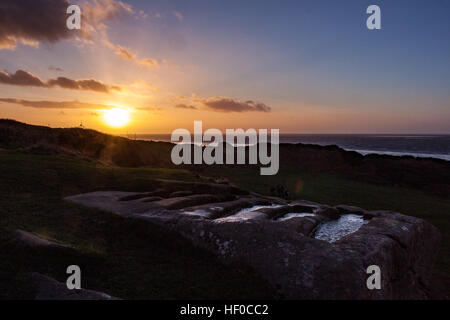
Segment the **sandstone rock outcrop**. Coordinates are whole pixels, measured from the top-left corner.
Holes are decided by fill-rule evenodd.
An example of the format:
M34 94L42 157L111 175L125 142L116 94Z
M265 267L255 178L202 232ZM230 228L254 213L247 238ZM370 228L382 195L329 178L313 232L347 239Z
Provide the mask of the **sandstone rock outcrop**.
M439 242L439 231L424 220L389 211L368 211L355 207L342 205L333 207L305 201L295 201L288 203L281 199L263 197L228 185L183 182L162 180L155 182L155 189L144 193L110 192L96 192L73 196L66 199L83 205L108 210L142 222L162 225L177 232L194 243L214 253L225 263L243 261L274 286L282 297L293 299L421 299L429 297L428 287L433 263ZM339 219L346 215L354 215L360 224L346 232L339 230L339 235L332 243L314 238L318 229L328 223L333 223L329 230L340 228ZM367 268L375 264L381 268L381 290L369 290L366 283L368 277ZM157 193L161 200L145 201L150 197L154 197Z

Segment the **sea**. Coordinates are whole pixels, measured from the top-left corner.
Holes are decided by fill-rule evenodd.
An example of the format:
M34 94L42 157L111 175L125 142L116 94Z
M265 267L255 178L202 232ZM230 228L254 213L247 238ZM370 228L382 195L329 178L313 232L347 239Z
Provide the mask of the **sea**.
M319 145L324 146L335 145L350 151L355 151L363 155L370 154L383 154L397 156L409 155L415 157L430 157L450 161L450 135L418 135L408 134L404 135L394 134L280 134L280 143L288 143L295 144L299 143ZM171 138L170 134L138 134L136 135L124 135L129 138L134 139L171 142Z

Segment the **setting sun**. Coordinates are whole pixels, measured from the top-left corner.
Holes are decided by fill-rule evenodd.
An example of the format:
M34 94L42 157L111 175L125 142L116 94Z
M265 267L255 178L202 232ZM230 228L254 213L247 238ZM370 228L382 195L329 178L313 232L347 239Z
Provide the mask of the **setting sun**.
M111 108L113 109L105 110L104 115L104 120L108 125L112 127L116 127L116 128L125 126L129 122L130 118L130 111L126 109L115 108Z

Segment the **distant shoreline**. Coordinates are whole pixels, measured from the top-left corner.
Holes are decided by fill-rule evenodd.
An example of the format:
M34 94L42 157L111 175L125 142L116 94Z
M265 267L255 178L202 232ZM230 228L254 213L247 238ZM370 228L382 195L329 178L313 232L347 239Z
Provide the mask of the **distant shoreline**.
M432 158L450 161L450 135L440 134L280 134L280 143L285 144L295 144L299 143L316 145L321 146L330 146L335 145L347 151L353 151L365 155L371 154L397 156L411 156L417 158ZM132 139L161 142L171 142L170 138L170 134L138 134L134 135L127 134L121 136Z
M343 150L350 151L354 151L359 153L363 155L373 154L382 155L401 156L410 156L418 158L432 158L450 161L450 154L436 154L416 153L396 152L392 151L388 151L368 150L361 150L345 149Z

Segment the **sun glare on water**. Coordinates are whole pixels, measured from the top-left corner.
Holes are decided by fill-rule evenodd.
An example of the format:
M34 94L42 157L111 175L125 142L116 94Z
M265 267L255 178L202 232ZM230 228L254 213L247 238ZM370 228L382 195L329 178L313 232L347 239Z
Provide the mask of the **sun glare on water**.
M126 109L118 108L111 108L113 109L105 110L104 113L104 120L109 126L117 128L122 127L128 124L130 120L130 111Z

